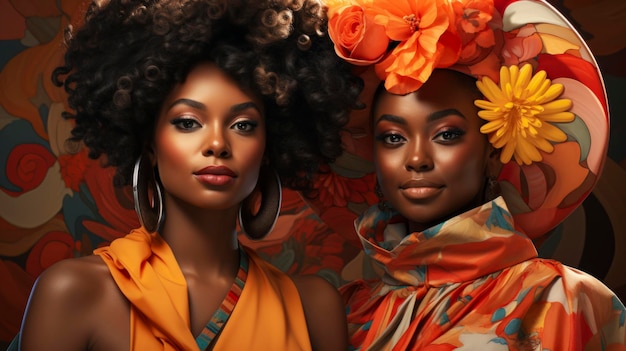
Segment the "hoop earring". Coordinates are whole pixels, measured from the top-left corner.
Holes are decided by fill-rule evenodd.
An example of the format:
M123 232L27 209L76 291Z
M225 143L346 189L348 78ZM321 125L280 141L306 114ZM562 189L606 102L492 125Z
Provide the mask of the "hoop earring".
M261 193L261 204L257 214L253 216L252 209L254 205L253 196L248 196L243 202L239 210L239 223L242 230L251 240L260 240L266 236L273 228L279 215L282 201L282 189L280 179L277 173L268 166L262 166L259 173L258 185Z
M148 162L144 162L143 155L136 160L133 170L133 176L132 181L134 202L135 210L138 216L141 225L149 232L155 232L159 230L162 224L164 218L162 193L160 184L156 181L154 171Z

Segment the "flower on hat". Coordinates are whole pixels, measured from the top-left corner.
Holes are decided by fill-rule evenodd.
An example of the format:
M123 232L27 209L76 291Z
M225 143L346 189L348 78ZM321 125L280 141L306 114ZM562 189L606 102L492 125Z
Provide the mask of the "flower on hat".
M501 61L506 65L517 65L537 57L544 49L542 40L536 29L535 25L531 24L526 25L504 33L504 44L501 53Z
M492 0L459 0L451 3L453 9L454 21L458 35L460 36L462 45L462 50L457 64L463 64L470 65L483 59L489 54L496 43L494 33L489 24L494 15L494 5Z
M454 64L459 57L461 46L460 38L455 34L452 21L452 10L449 1L443 0L424 1L398 0L374 0L370 9L375 14L375 22L384 26L387 34L395 46L391 51L382 61L375 65L375 70L379 78L385 81L386 90L395 94L404 94L415 91L428 79L434 69L448 67Z
M355 65L367 65L378 62L387 51L389 40L382 25L375 23L374 18L374 14L364 5L372 2L367 0L357 1L333 0L327 2L329 9L329 24L328 28L329 34L334 44L335 51L339 57Z
M521 69L515 65L509 67L503 66L500 71L500 83L498 87L488 76L477 81L477 86L487 100L476 100L475 105L482 109L477 114L488 122L481 127L480 131L489 135L489 140L495 148L503 148L499 158L502 163L508 163L513 157L519 165L528 164L543 160L539 150L550 153L554 148L551 142L564 142L567 138L566 134L551 123L571 122L574 118L574 114L568 111L572 105L571 99L557 99L563 91L563 84L552 84L544 70L532 75L532 66L528 63L523 65Z
M463 48L462 60L469 61L479 60L489 53L495 42L493 32L488 25L494 12L493 0L430 0L426 1L414 0L326 0L329 22L328 31L338 56L355 65L373 65L378 78L384 81L386 90L395 94L405 94L418 90L429 77L435 68L446 68L458 63Z

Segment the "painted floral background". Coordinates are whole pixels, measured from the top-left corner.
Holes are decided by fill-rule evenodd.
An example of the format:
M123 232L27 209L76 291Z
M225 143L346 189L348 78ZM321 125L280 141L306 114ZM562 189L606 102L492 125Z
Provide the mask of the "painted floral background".
M63 91L53 86L49 77L62 56L62 30L81 9L83 0L0 0L0 348L4 348L17 332L30 289L38 275L53 263L66 258L90 254L93 249L123 235L138 225L129 189L112 187L112 169L102 168L98 161L88 159L81 146L65 143L72 126L60 116L65 107ZM550 0L579 30L596 56L605 78L611 113L611 138L607 163L595 190L579 209L551 233L540 245L540 255L555 258L595 275L626 300L626 142L626 6L623 0ZM321 176L317 184L323 191L317 203L334 209L318 215L298 193L285 190L279 223L264 241L251 242L242 237L245 244L255 247L264 257L281 269L290 273L319 274L337 285L362 275L358 242L353 231L352 222L356 215L377 200L373 192L374 177L366 176L357 182L344 171ZM336 165L363 162L359 157L360 138L349 138L346 156ZM360 168L366 171L370 166L364 163ZM359 130L351 130L354 137Z

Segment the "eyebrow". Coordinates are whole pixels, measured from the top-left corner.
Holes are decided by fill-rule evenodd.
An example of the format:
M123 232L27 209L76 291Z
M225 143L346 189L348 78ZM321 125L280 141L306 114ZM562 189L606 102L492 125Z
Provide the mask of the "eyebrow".
M206 111L207 109L205 105L197 101L189 99L182 98L173 102L169 107L169 109L170 109L177 105L181 104L186 105L199 110Z
M199 110L206 111L207 109L206 105L200 102L194 100L182 98L173 102L169 107L170 109L177 105L182 104L186 105ZM230 109L231 112L235 113L243 111L250 108L254 109L261 113L260 108L253 102L245 102L239 104L233 105Z
M466 118L461 112L456 109L452 108L434 112L427 116L427 122L432 122L450 115L456 115L462 118ZM406 119L402 117L390 114L384 114L374 123L377 124L384 120L387 121L403 125L406 125L407 123Z
M434 112L427 117L427 122L432 122L450 115L456 115L465 119L467 118L459 111L457 109L451 108L452 109L447 109L439 111Z
M243 103L237 104L231 107L230 111L234 113L240 112L245 110L248 109L254 109L261 114L261 111L259 107L253 102L245 102Z
M376 125L382 121L387 121L403 125L407 125L407 121L402 117L390 114L384 114L380 116L380 117L375 123Z

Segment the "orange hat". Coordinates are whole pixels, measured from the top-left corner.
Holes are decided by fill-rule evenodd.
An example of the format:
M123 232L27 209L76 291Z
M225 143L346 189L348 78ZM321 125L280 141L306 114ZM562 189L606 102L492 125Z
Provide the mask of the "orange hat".
M540 237L563 221L589 195L597 181L605 161L609 134L609 116L605 87L595 59L584 41L574 28L561 14L545 1L535 0L328 0L329 33L338 55L354 65L356 72L362 75L366 83L362 96L363 101L370 106L376 87L383 81L389 93L404 94L418 90L436 68L454 69L475 77L484 99L475 101L480 110L479 116L487 121L480 130L488 136L493 146L501 149L502 170L498 177L502 193L519 227L534 239ZM333 167L333 176L341 181L344 187L362 187L363 177L373 177L372 154L369 125L369 110L354 111L348 129L351 133L345 137L346 153ZM372 202L372 196L353 197L328 202L325 187L320 187L320 200L312 205L322 214L332 207L344 207L356 212Z

